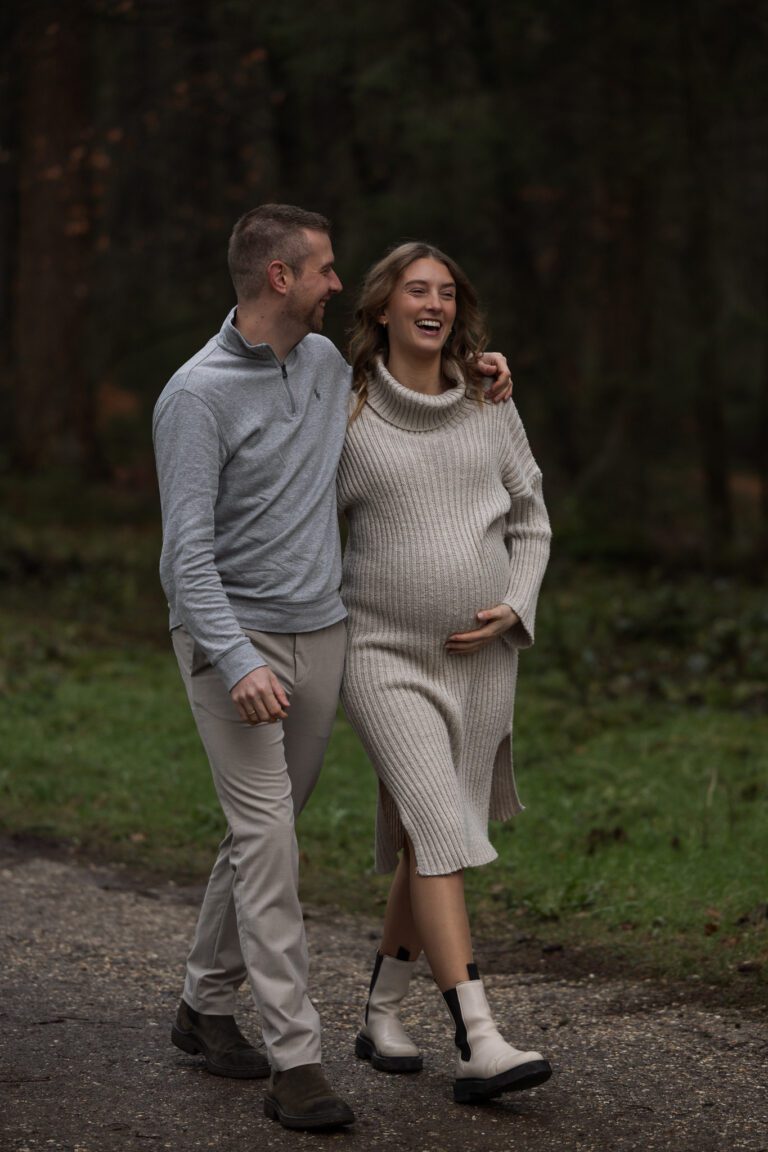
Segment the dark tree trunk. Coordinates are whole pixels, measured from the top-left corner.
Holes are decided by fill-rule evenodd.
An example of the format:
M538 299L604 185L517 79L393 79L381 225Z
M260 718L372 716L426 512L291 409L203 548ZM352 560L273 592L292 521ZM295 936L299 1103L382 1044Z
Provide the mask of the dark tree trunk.
M765 285L763 355L762 375L757 436L758 464L761 490L760 503L760 522L758 552L760 557L768 559L768 216L765 222L765 263L764 267ZM768 195L765 203L768 208Z
M725 411L724 381L720 362L718 281L713 232L713 185L717 171L711 148L711 106L713 78L707 65L705 35L695 5L684 4L680 10L681 71L688 158L687 191L688 231L684 270L694 327L695 371L694 405L706 505L707 549L709 560L719 560L728 554L733 538L733 516L729 484L729 450Z
M31 470L61 466L92 472L97 458L93 398L87 370L87 323L90 289L89 258L91 215L88 172L91 160L88 135L88 29L81 4L74 0L49 0L35 5L19 5L22 62L19 179L18 279L15 307L15 426L18 463Z
M12 340L13 318L13 286L16 275L18 220L18 182L15 158L17 151L17 125L19 61L18 12L19 0L13 0L0 14L0 153L4 162L0 163L0 203L6 206L0 217L0 441L4 457L12 444L12 421L9 414L13 393L13 345Z

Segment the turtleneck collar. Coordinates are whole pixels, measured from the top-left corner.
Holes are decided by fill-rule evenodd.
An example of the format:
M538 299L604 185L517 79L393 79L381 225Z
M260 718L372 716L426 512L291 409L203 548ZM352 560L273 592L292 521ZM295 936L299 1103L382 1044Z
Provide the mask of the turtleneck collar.
M460 421L470 408L465 399L465 382L457 373L453 387L438 395L425 394L400 384L389 372L379 359L368 381L367 403L386 422L404 429L417 432L424 432Z

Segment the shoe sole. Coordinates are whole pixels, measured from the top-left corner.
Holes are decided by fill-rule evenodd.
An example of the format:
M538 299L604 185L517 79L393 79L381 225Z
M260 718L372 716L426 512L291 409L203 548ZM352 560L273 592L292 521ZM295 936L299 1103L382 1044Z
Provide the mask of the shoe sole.
M348 1126L355 1122L355 1118L352 1112L347 1108L334 1113L309 1117L305 1117L285 1113L276 1101L270 1097L264 1097L264 1113L267 1118L279 1122L283 1127L293 1130L309 1130L332 1129Z
M414 1056L391 1057L380 1055L371 1040L359 1033L355 1042L355 1053L357 1057L370 1061L374 1069L385 1072L399 1074L420 1072L423 1067L423 1059L420 1055Z
M270 1066L265 1056L263 1068L249 1069L244 1070L227 1065L218 1064L208 1054L204 1046L190 1033L184 1032L173 1024L171 1032L172 1043L181 1050L190 1055L202 1055L204 1059L204 1066L210 1074L228 1078L243 1079L267 1079L270 1074Z
M552 1073L551 1067L547 1060L529 1062L518 1066L496 1076L485 1079L457 1079L454 1083L454 1102L459 1103L475 1103L494 1098L506 1092L531 1089L547 1081Z

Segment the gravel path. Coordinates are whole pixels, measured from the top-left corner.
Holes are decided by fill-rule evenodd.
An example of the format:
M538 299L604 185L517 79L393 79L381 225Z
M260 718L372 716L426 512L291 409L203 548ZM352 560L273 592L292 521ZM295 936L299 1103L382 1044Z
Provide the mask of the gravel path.
M0 914L0 1151L5 1152L128 1152L157 1149L250 1152L322 1145L369 1152L498 1152L689 1152L768 1152L768 1016L758 1009L739 1011L675 1002L671 990L646 982L553 979L546 975L496 972L487 979L489 996L510 1040L542 1049L556 1069L551 1082L537 1090L480 1108L454 1105L450 1088L452 1052L447 1011L425 972L414 981L405 1018L425 1053L425 1072L413 1077L386 1077L352 1056L351 1050L375 941L374 924L310 909L307 918L315 998L324 1024L325 1063L331 1078L356 1109L358 1123L350 1131L318 1135L287 1132L262 1115L263 1082L238 1082L211 1077L170 1044L168 1036L200 893L171 886L140 889L109 869L18 853L0 846L3 897ZM244 993L240 1021L247 1034L257 1036L257 1017Z

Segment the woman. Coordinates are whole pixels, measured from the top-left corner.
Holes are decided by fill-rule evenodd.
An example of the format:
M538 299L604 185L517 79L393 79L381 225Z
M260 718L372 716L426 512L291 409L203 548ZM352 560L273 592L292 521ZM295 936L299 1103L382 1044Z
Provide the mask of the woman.
M487 404L476 362L486 340L475 291L457 264L431 245L409 243L398 246L371 269L363 285L351 341L355 402L338 476L339 503L349 522L342 583L350 623L342 703L379 776L375 861L380 872L395 870L357 1053L385 1072L419 1071L422 1060L396 1015L421 949L455 1021L457 1054L454 1100L470 1103L541 1083L552 1074L539 1052L520 1051L505 1042L495 1028L474 959L463 888L463 869L487 863L497 855L488 839L488 816L504 820L520 810L511 762L511 729L518 649L532 644L537 595L548 557L550 530L541 492L541 477L513 404Z

